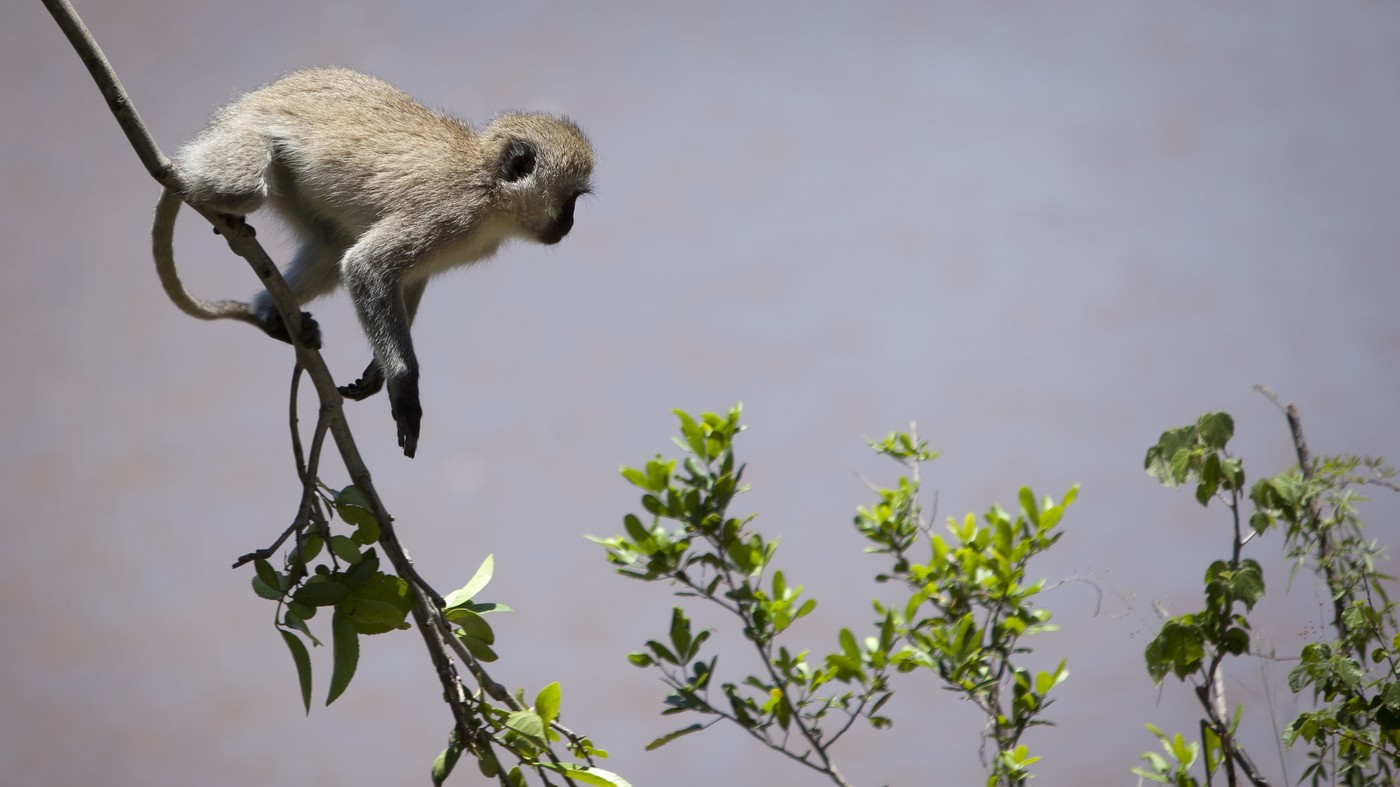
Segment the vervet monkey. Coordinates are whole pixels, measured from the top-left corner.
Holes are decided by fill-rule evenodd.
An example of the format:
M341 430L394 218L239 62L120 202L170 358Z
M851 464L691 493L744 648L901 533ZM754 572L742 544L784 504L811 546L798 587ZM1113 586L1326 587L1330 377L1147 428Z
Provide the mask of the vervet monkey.
M420 430L419 368L409 331L429 277L491 256L504 241L519 237L548 245L558 243L573 227L576 199L589 192L594 153L584 134L568 119L539 114L503 113L479 131L454 118L427 108L388 83L347 69L323 68L299 71L245 95L218 111L205 129L175 156L191 202L240 218L268 201L299 235L300 246L284 275L300 305L344 283L375 356L359 380L339 389L347 398L364 399L386 384L401 447L409 458L415 454ZM238 319L258 326L274 338L291 340L266 291L249 302L198 300L185 290L174 267L172 237L182 196L166 190L157 206L153 232L155 262L168 296L184 312L202 319ZM305 314L302 343L319 346L319 330Z

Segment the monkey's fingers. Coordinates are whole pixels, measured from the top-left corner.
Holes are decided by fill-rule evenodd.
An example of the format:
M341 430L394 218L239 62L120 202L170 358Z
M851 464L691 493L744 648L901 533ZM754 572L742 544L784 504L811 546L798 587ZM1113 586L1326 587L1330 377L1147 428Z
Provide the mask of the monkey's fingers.
M339 387L339 392L346 398L357 401L367 398L378 392L383 386L384 378L377 361L371 361L360 378L354 383Z
M411 458L415 457L418 438L417 429L413 429L411 433L406 431L405 427L401 426L398 435L398 441L399 445L403 450L406 457Z
M421 427L422 410L420 402L416 375L411 375L406 379L390 382L389 391L392 413L398 428L398 444L403 449L405 456L412 458L415 454Z

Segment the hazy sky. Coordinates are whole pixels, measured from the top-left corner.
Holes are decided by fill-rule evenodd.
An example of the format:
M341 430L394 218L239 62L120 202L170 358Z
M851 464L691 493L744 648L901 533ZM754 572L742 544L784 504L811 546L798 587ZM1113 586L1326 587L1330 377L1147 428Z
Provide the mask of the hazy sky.
M1195 730L1194 697L1179 683L1154 690L1140 661L1160 602L1175 613L1198 608L1205 565L1229 554L1226 515L1159 487L1140 471L1143 452L1159 433L1213 409L1232 411L1251 478L1292 463L1283 417L1251 387L1263 382L1301 407L1314 452L1400 455L1400 6L1375 3L635 3L194 3L116 0L77 3L157 139L170 152L228 98L301 66L339 64L371 72L475 123L507 107L566 112L590 134L598 153L595 195L579 205L575 230L559 247L517 246L431 287L415 330L426 415L417 459L401 457L384 397L349 405L353 430L422 573L443 592L465 581L488 552L499 574L487 595L517 610L498 621L501 681L533 691L560 680L566 722L614 753L607 765L641 787L826 783L723 727L646 754L642 744L679 724L657 716L665 689L624 655L665 630L672 597L613 575L585 534L612 535L637 503L615 469L671 450L672 408L720 410L742 400L751 429L739 442L754 489L736 505L781 544L778 563L822 605L791 633L790 648L832 649L837 628L868 623L878 561L863 554L849 519L869 497L852 470L888 482L897 468L872 459L862 440L915 422L942 456L924 475L942 516L1012 503L1021 484L1050 495L1083 484L1059 545L1031 573L1073 582L1043 597L1064 630L1031 640L1041 665L1070 657L1051 728L1031 732L1039 785L1121 784L1153 741L1141 724ZM290 352L241 325L195 323L166 302L150 267L148 225L156 193L78 60L38 3L11 3L0 26L0 317L7 340L0 351L0 489L7 537L0 555L0 771L14 785L421 784L450 727L429 661L412 632L366 640L359 675L343 700L303 718L292 664L234 557L270 542L292 517L298 495L285 432ZM856 733L834 753L856 784L978 784L977 716L925 676L898 682L892 731ZM1276 536L1248 547L1270 570L1255 645L1295 654L1322 622L1322 596L1301 579L1287 598ZM1245 735L1271 776L1279 776L1267 700L1283 725L1296 710L1279 666L1244 659L1231 671L1230 700L1246 702ZM176 248L189 288L206 297L241 297L257 288L246 267L186 211ZM315 304L334 373L352 380L369 356L343 296ZM1399 547L1395 499L1368 507L1375 538ZM270 222L254 220L279 256L289 251ZM719 663L735 671L753 662L735 653Z

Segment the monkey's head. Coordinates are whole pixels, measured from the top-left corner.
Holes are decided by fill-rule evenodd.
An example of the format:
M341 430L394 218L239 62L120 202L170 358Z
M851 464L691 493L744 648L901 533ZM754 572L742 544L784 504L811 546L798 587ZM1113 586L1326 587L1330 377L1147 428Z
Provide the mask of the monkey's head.
M508 113L496 118L483 132L486 153L494 157L497 174L497 208L512 218L523 236L544 244L555 244L568 234L573 225L575 204L579 197L590 192L590 182L594 161L591 145L578 127L567 119L541 114Z

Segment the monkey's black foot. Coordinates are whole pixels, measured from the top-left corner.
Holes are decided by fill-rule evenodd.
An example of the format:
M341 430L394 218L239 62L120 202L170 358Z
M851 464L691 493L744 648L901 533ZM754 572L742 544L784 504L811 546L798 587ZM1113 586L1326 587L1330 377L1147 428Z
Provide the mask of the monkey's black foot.
M322 345L322 338L319 325L309 312L301 312L301 328L300 343L304 346L310 349L320 349Z
M233 226L238 234L250 238L256 237L256 229L247 223L245 216L241 215L224 213L220 214L229 224ZM214 234L218 235L222 234L218 227L213 227Z
M301 312L301 320L300 343L304 346L311 349L320 349L322 340L319 325L309 312ZM272 338L291 344L290 334L280 316L273 313L264 320L263 329Z
M378 392L383 386L384 380L382 372L376 361L371 361L360 378L352 384L341 386L337 389L343 396L349 399L358 401L369 397Z

